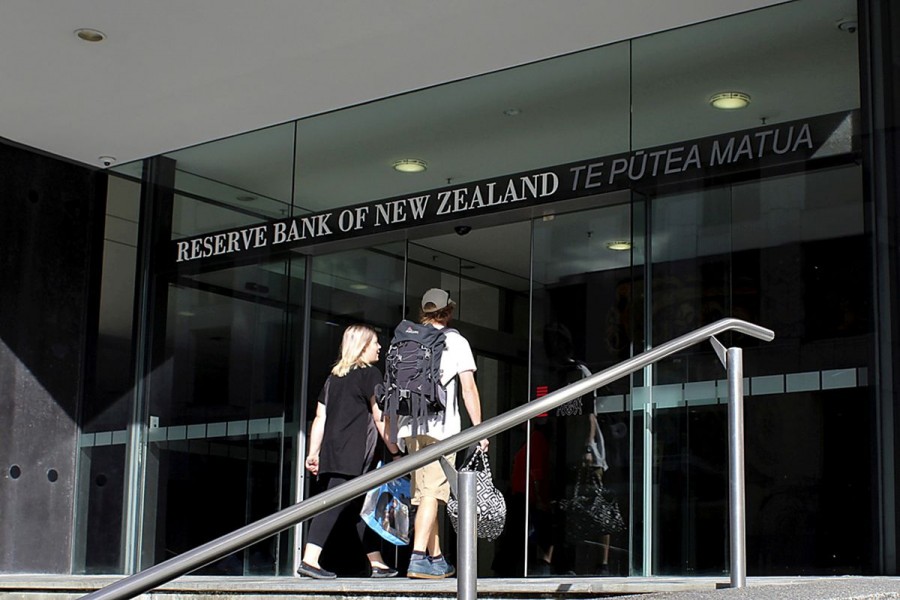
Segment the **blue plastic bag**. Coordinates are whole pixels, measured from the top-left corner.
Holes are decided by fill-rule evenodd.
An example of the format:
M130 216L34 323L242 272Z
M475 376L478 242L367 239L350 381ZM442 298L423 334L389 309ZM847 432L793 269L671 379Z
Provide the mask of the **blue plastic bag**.
M408 476L404 476L381 485L369 491L366 495L360 516L370 528L386 540L396 545L406 545L410 543L411 524L410 519L410 480Z

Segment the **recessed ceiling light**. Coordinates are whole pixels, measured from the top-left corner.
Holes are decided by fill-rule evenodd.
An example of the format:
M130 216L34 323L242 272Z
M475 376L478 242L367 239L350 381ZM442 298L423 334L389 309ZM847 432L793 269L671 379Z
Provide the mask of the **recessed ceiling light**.
M521 114L521 109L517 108L509 108L503 111L504 115L512 117L513 116L517 116Z
M632 246L631 242L622 240L613 241L607 242L606 247L611 250L616 251L625 251L630 250Z
M837 28L841 31L851 34L855 33L858 28L858 21L854 18L845 18L837 21Z
M351 285L350 283L350 288L356 290L365 290L369 288L370 287L366 284L362 283L352 283Z
M87 28L76 29L74 33L80 39L87 42L92 42L92 43L104 41L107 36L102 32L98 30Z
M719 109L728 110L740 109L749 105L751 99L749 95L741 92L731 91L733 92L721 92L711 97L709 101L712 106Z
M417 159L402 159L393 163L393 168L399 172L410 173L416 173L425 171L427 168L427 164L425 161Z

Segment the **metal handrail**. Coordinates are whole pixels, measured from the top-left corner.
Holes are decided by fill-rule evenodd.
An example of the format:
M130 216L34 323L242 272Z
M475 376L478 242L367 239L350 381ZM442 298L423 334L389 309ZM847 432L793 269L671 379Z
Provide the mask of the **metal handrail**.
M725 318L676 338L563 388L466 429L453 436L312 497L147 569L131 575L83 597L87 600L115 600L134 597L282 531L318 514L348 501L383 483L395 479L451 453L457 452L483 439L492 437L552 409L641 369L659 360L726 331L732 330L766 341L774 339L773 331L740 319Z

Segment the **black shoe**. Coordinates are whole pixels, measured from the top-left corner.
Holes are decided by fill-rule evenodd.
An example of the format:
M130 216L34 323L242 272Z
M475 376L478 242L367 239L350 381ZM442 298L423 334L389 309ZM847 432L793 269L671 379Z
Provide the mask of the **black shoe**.
M609 576L610 572L608 564L601 564L598 569L598 573L597 574L601 576Z
M336 574L321 568L314 567L302 561L297 570L297 574L316 579L336 579Z
M382 567L373 566L371 569L371 578L388 578L396 576L399 572L397 570L389 567Z

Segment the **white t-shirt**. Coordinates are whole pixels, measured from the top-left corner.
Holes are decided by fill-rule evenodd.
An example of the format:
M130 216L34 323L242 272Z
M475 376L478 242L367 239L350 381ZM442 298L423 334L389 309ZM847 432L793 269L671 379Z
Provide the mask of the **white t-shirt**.
M445 333L445 346L441 359L441 383L447 387L447 403L445 414L435 414L428 417L426 434L436 439L444 439L461 431L461 422L459 406L463 399L457 393L459 380L455 377L460 373L467 371L476 371L475 360L468 341L456 331L451 330ZM411 420L409 416L400 416L398 424L398 444L405 446L402 439L412 435L411 428ZM436 328L443 329L441 325L435 325Z

